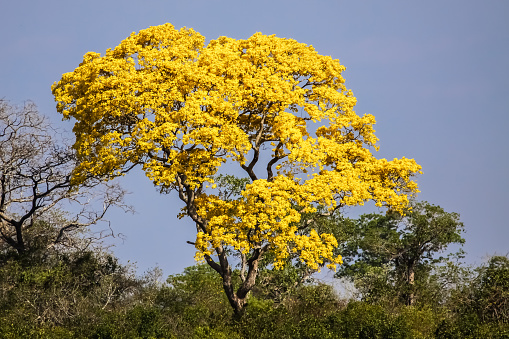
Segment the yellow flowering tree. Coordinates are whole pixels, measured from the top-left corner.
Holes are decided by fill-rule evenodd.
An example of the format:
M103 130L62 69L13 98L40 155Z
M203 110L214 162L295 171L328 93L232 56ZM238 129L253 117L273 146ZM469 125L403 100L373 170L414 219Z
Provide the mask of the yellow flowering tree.
M408 196L418 191L412 176L421 170L413 159L376 159L371 151L377 149L373 126L376 119L371 115L358 116L354 110L356 99L345 86L341 73L345 68L336 59L318 54L313 47L296 41L257 33L245 40L221 37L205 46L203 36L191 29L176 30L170 23L134 33L103 55L89 51L75 71L65 74L52 88L58 110L67 119L74 118L75 148L81 162L74 172L73 180L80 182L93 175L111 178L121 175L140 164L148 178L165 192L175 191L184 204L183 213L195 222L197 230L195 245L198 259L203 259L222 276L224 289L235 312L242 312L248 293L255 285L259 262L269 251L274 259L273 266L279 269L289 257L297 257L314 270L326 265L333 269L342 259L332 253L338 242L331 234L320 234L315 230L299 232L312 226L312 220L301 218L319 209L331 212L343 206L362 205L365 201L374 200L377 205L401 211L408 203ZM235 198L219 194L215 188L214 178L223 164L227 170L238 166L251 181ZM240 286L234 287L228 255L235 252L241 257Z

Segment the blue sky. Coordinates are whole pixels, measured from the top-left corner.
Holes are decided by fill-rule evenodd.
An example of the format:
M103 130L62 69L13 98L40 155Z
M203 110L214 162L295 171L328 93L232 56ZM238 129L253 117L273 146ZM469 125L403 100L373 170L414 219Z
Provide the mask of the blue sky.
M339 59L347 68L344 74L347 87L352 89L358 100L357 114L372 113L377 119L376 129L380 147L377 157L394 158L403 156L416 159L425 173L418 178L421 192L419 198L459 213L466 226L466 250L468 263L481 263L487 255L509 253L509 225L506 215L509 187L509 153L506 140L509 136L509 1L471 1L467 0L427 1L331 1L197 1L131 1L90 0L86 1L2 1L0 15L1 46L0 51L0 97L17 104L30 99L59 126L71 131L72 122L63 122L56 111L50 87L62 74L73 70L87 51L101 52L117 45L133 31L169 22L178 27L192 27L210 40L221 36L247 38L256 32L294 39L314 46L319 53ZM166 275L180 272L185 267L193 264L194 248L184 242L195 239L192 223L175 218L182 204L175 195L160 196L141 172L134 172L122 182L131 193L127 200L138 211L134 216L116 212L109 215L114 231L125 234L126 240L117 244L114 251L124 261L137 262L139 273L159 264ZM369 211L363 208L345 211L350 216Z

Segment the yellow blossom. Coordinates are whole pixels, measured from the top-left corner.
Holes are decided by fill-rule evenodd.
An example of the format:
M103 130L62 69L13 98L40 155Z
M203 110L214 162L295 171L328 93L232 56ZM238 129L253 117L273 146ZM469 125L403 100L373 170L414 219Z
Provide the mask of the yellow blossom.
M257 33L245 40L220 37L204 46L204 37L190 28L175 29L170 23L133 33L114 48L102 55L90 52L73 72L66 73L52 87L58 110L66 119L75 118L76 149L80 162L74 173L74 181L81 181L91 174L112 178L121 175L135 164L140 164L150 180L164 191L176 190L187 207L182 211L195 221L198 229L195 245L199 260L228 247L245 254L264 248L274 252L274 267L281 267L290 255L295 255L312 268L341 264L341 258L333 254L340 240L329 234L319 234L314 229L303 235L298 233L298 224L303 222L302 213L315 211L317 204L332 209L338 206L361 205L370 200L401 212L408 203L408 196L419 191L412 177L422 169L413 159L376 159L369 149L378 149L374 128L375 118L368 114L359 117L354 110L357 99L345 86L341 73L345 68L336 59L318 54L313 47L296 41ZM252 179L240 196L230 200L207 192L207 184L216 189L213 177L227 160L240 168Z

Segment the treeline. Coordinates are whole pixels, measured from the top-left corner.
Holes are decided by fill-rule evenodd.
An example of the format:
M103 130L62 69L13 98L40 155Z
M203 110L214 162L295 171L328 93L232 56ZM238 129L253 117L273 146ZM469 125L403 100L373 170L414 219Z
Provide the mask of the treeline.
M321 283L313 278L316 269L302 262L298 256L289 256L283 269L274 269L275 253L268 251L252 260L257 253L228 253L239 265L221 276L212 257L204 256L208 263L187 268L183 273L170 276L164 281L159 270L155 269L140 277L135 275L134 267L121 265L101 241L113 232L106 226L102 232L92 232L90 226L100 224L111 207L130 208L123 203L124 190L92 175L73 183L72 171L79 164L74 151L38 112L32 103L16 108L0 100L0 338L495 338L509 337L509 258L495 255L483 266L469 267L461 264L462 251L451 251L451 245L462 247L464 227L458 215L426 202L413 201L403 215L390 210L384 214L367 214L355 219L344 218L338 211L300 212L303 220L312 221L313 229L307 222L297 229L300 234L330 234L340 241L333 256L342 255L343 262L336 275L355 286L355 294L348 298L340 297L332 286ZM250 180L229 176L219 176L214 179L222 196L227 200L241 192ZM255 278L243 301L242 308L235 308L225 289L240 290L250 275Z
M379 279L372 287L377 299L368 293L351 300L341 299L331 286L310 280L299 284L299 269L291 265L279 271L267 269L262 272L260 286L251 293L245 312L241 317L235 316L223 291L220 276L205 264L186 268L183 273L169 276L165 283L160 283L160 273L157 269L137 278L130 267L122 266L109 252L99 250L89 251L46 249L45 244L41 246L21 255L3 247L0 271L0 338L506 338L509 334L509 261L507 257L493 256L486 265L472 269L451 264L445 267L432 267L426 279L419 281L418 297L412 306L392 299L400 292L386 287L386 292L380 293ZM43 230L49 225L42 223L35 226L36 230ZM446 286L442 285L446 274L452 281Z

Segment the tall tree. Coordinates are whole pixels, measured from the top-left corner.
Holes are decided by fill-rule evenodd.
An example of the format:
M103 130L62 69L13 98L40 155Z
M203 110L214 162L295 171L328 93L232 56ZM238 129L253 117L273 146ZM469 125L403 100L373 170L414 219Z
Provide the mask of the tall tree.
M348 230L349 240L343 244L342 252L345 261L344 266L338 275L356 278L359 286L366 297L376 300L389 291L396 291L406 304L413 305L416 299L416 273L425 273L430 272L431 265L445 260L437 255L443 252L450 244L464 244L462 234L464 227L457 213L446 212L443 208L424 202L413 202L404 216L397 213L363 215L357 220L345 224Z
M113 177L123 174L139 163L156 186L164 192L175 191L184 204L184 213L195 222L197 230L195 245L198 259L203 259L222 276L224 289L236 313L242 312L248 294L255 284L260 260L270 251L273 255L275 267L281 267L290 254L297 254L300 260L313 268L326 264L334 268L342 258L332 253L338 242L332 235L311 229L308 233L298 232L313 222L302 218L301 214L313 212L319 205L331 211L347 205L357 205L371 199L379 205L401 210L407 205L409 195L418 190L412 176L421 170L414 160L404 158L391 161L375 158L369 149L377 149L373 126L376 119L371 115L358 116L353 109L357 99L346 89L341 73L345 68L337 60L318 54L313 47L295 41L257 33L245 41L222 37L204 46L204 37L190 28L176 30L170 23L134 33L104 55L87 53L79 67L63 76L52 88L60 112L67 118L75 118L76 149L80 163L74 174L74 181L81 182L88 173ZM251 180L237 199L225 200L216 194L213 177L226 162L229 169L237 165ZM231 251L240 252L244 272L240 286L234 286L229 258Z
M114 205L123 206L122 201L124 192L118 185L105 184L98 178L88 175L77 185L71 184L71 173L77 163L75 152L63 144L44 116L40 115L33 103L27 103L22 107L13 106L4 100L0 101L0 248L16 250L20 254L30 249L30 245L25 236L34 227L34 223L41 222L51 223L56 227L51 227L52 240L46 246L53 246L72 241L73 237L68 237L69 232L95 224L103 218L107 210ZM75 213L64 218L59 217L61 207L68 207L74 204Z

